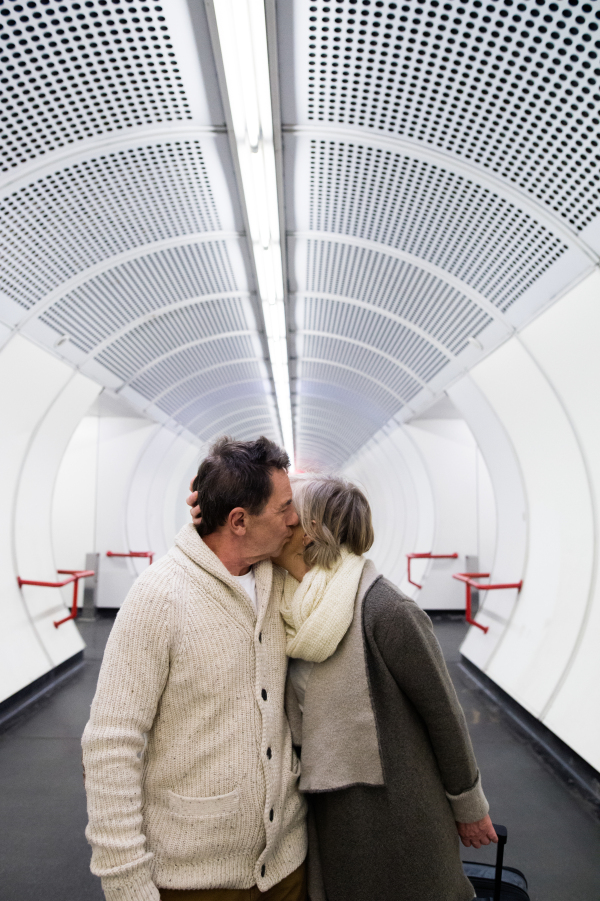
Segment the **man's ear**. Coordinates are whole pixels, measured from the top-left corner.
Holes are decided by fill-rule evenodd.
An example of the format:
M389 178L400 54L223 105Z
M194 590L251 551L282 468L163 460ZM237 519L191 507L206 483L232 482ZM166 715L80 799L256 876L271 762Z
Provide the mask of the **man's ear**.
M245 536L247 529L247 512L244 508L238 507L231 510L228 516L228 523L232 532L238 536Z

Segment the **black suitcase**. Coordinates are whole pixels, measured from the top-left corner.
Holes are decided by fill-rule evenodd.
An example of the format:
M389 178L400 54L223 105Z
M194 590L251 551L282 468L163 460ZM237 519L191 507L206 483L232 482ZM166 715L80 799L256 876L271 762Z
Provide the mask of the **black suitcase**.
M463 861L463 869L475 889L477 899L486 899L486 901L530 901L527 891L527 882L524 876L519 870L509 867L503 867L504 847L507 841L507 831L505 827L493 824L498 837L496 866L468 861Z

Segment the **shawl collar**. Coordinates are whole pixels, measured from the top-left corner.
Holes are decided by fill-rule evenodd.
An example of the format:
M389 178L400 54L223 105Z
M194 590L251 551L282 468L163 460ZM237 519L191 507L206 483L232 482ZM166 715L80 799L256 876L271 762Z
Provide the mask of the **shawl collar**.
M190 522L180 530L175 540L175 545L186 557L184 564L194 581L212 596L214 601L220 604L229 614L253 633L256 627L262 625L271 592L273 567L269 560L259 562L253 566L256 584L258 614L256 615L250 599L237 580L226 568L222 562L204 542ZM204 573L220 581L230 591L222 591L216 596L210 592L210 586L203 577Z

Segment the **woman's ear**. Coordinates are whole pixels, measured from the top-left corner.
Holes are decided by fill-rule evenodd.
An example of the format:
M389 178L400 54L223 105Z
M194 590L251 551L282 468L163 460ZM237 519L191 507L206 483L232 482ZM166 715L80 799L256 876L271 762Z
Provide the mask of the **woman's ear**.
M305 533L304 532L303 539L303 547L307 547L313 543L311 538Z

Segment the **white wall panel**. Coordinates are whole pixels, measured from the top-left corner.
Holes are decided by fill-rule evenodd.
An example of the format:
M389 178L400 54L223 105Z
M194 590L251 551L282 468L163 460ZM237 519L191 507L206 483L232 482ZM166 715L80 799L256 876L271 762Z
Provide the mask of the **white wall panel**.
M157 545L159 540L158 531L162 531L162 539L166 548L171 547L175 536L190 517L190 510L185 501L189 493L189 483L196 473L201 459L204 455L200 448L179 437L165 457L156 477L156 490L161 490L163 498L161 523L151 519L152 528L157 530Z
M500 419L473 380L467 376L450 388L447 393L468 424L477 441L493 486L495 513L495 530L494 553L490 554L490 538L486 537L486 552L481 557L481 571L491 571L491 581L498 583L517 583L523 576L527 546L527 504L521 471L515 451ZM485 668L505 629L517 599L517 590L507 589L480 594L480 612L477 618L490 629L487 634L474 627L470 629L461 651L469 659L481 668ZM480 492L481 521L489 523L489 518L484 513L483 497Z
M75 431L64 453L57 476L54 491L52 509L52 534L55 559L61 568L85 569L86 553L95 551L96 492L99 419L95 416L84 416Z
M419 547L430 549L433 541L434 523L434 503L429 477L420 454L406 430L396 427L387 434L381 433L354 460L343 473L365 487L372 508L375 533L375 542L369 554L381 572L411 597L416 597L418 590L407 582L406 554ZM426 565L416 561L412 575L417 582L423 574Z
M130 486L141 451L148 439L161 427L142 418L119 416L100 416L99 423L98 465L96 521L96 551L100 553L97 605L101 607L120 607L137 574L132 560L128 558L106 558L106 551L125 552L132 550L145 550L149 548L130 548L128 544L127 523L127 500Z
M586 498L575 494L570 498L571 514L564 527L569 528L573 519L577 521L577 531L566 550L563 566L575 577L563 580L555 614L556 626L564 635L564 651L555 661L553 692L542 714L543 722L596 768L600 769L600 659L598 637L600 633L600 588L598 582L598 545L597 518L592 525L592 505L596 516L600 500L600 422L597 399L600 388L600 355L597 350L600 331L600 274L594 273L522 332L521 340L540 365L567 411L571 426L577 437L590 481L585 483ZM584 529L583 541L577 540Z
M53 484L62 453L75 424L93 395L94 387L83 377L73 378L72 369L27 340L16 336L4 347L0 356L0 423L0 463L2 470L0 485L0 588L2 600L3 627L0 631L0 699L7 698L81 649L83 645L75 626L70 622L56 630L52 627L50 609L63 610L58 589L26 587L19 591L16 577L55 581L56 572L51 543L50 510Z
M185 502L189 492L189 482L196 472L199 448L163 428L151 436L139 459L131 483L127 503L127 526L129 545L132 550L153 550L156 558L165 554L172 545L176 534L189 517L189 508ZM136 569L139 573L148 565L147 560L133 560Z
M16 580L19 574L16 569L13 539L13 514L19 475L29 442L44 411L54 399L71 374L67 368L23 339L17 337L7 344L0 355L0 423L0 463L2 471L0 482L0 587L2 602L3 627L0 631L0 699L5 699L52 668L52 663L35 630Z
M432 546L428 548L415 548L416 551L430 551L435 554L447 554L458 553L458 559L445 559L431 560L423 577L423 588L418 597L419 604L426 609L465 609L465 591L463 585L452 579L452 573L465 570L467 555L477 556L478 551L478 519L477 486L478 455L475 441L465 422L460 419L437 419L423 418L414 420L405 428L421 451L431 480L435 507L435 531Z
M20 575L24 578L38 580L57 580L57 568L67 568L62 561L54 559L52 539L52 500L56 476L66 447L77 425L100 391L100 386L85 377L69 370L69 379L40 421L29 446L20 477L14 516L15 555ZM72 595L72 585L60 590L34 586L23 586L22 590L33 622L51 658L53 665L57 665L83 648L84 644L73 621L65 623L56 630L52 622L66 615L65 605L70 606Z
M571 424L555 391L518 338L504 345L472 371L471 375L500 418L513 444L523 475L529 510L529 540L523 587L508 626L487 666L487 674L535 715L539 715L555 690L579 634L589 594L593 553L593 515L590 500L590 487L580 449Z

